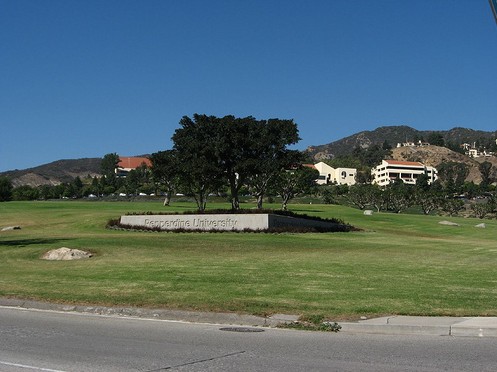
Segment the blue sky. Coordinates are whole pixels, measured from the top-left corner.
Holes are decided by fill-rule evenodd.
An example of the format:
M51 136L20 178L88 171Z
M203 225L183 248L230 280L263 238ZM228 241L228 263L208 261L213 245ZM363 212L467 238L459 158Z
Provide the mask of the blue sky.
M353 0L315 0L311 1L265 0L226 1L184 0L102 0L0 0L0 171L28 168L61 159L96 157L115 152L124 156L144 154L171 148L170 139L182 116L198 113L220 116L295 119L302 138L297 148L328 143L364 130L372 130L383 125L408 125L420 130L445 130L458 126L490 131L497 131L497 28L487 0Z

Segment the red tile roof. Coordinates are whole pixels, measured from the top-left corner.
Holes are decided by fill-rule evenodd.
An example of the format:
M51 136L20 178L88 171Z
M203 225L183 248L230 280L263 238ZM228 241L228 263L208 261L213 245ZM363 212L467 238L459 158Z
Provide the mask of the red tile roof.
M314 169L317 169L314 164L302 164L302 166L307 167Z
M152 165L151 161L147 158L143 157L120 157L120 162L119 160L118 166L119 168L128 169L135 169L144 164L148 167L151 167Z

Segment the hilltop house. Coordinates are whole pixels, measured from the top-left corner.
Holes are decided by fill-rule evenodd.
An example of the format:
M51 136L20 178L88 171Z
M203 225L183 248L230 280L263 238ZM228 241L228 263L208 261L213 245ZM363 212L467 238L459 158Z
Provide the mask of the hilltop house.
M152 164L149 158L143 157L120 157L120 162L119 160L118 166L115 170L116 175L120 177L125 177L130 171L135 169L143 165L144 165L150 168Z
M466 155L473 158L484 157L490 157L494 155L494 153L485 149L482 150L484 151L479 151L481 150L477 148L475 141L471 146L469 143L462 143L461 148L465 150L465 155ZM496 142L497 144L497 139Z
M423 142L420 140L417 141L419 142L407 142L407 141L403 143L397 143L397 148L404 147L421 147L428 146L431 144L427 142Z
M373 168L371 172L372 176L372 183L381 186L386 186L397 179L401 179L405 183L414 185L420 174L427 174L428 178L428 183L432 183L438 178L437 171L434 167L427 166L419 162L414 162L390 160L383 160L381 164Z

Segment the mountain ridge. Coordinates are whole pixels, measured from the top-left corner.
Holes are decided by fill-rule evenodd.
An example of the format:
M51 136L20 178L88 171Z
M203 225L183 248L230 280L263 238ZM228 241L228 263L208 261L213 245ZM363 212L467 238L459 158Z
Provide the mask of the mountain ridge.
M487 144L495 143L497 136L497 131L484 131L458 127L443 131L431 130L427 130L421 131L406 125L400 125L396 126L381 126L372 131L366 130L326 144L313 146L309 146L306 150L315 160L320 160L331 159L337 156L343 156L350 155L356 147L364 149L374 145L382 146L385 141L394 148L398 143L411 142L417 142L417 140L422 140L426 141L430 136L437 135L441 136L445 143L450 143L458 145L465 143L473 144L474 142Z
M10 179L14 187L26 185L35 187L43 185L56 185L74 180L77 177L83 178L89 176L91 177L100 176L101 158L82 158L80 159L65 159L57 160L53 162L22 170L10 170L5 172L1 172L0 176L4 176Z
M419 140L426 140L432 135L438 135L447 143L451 143L458 146L463 143L480 143L496 147L497 131L491 132L458 127L443 131L428 130L420 131L406 125L382 126L372 130L362 131L336 141L326 144L308 147L305 151L312 156L316 162L340 156L350 155L356 147L365 148L375 145L381 146L386 142L393 147L392 154L392 159L397 160L420 161L436 168L441 162L450 161L465 162L471 170L467 180L478 183L481 179L478 169L478 164L486 160L491 162L497 170L497 159L494 155L490 158L480 158L474 159L446 148L437 146L432 146L415 147L407 146L396 148L397 143L412 142ZM22 170L11 170L4 172L0 172L0 176L7 176L15 187L26 185L34 187L45 185L56 185L72 181L77 177L83 178L101 176L101 158L82 158L80 159L64 159Z

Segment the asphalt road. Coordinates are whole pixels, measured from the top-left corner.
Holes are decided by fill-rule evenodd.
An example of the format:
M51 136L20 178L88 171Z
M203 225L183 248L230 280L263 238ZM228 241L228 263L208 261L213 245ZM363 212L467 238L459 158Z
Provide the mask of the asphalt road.
M439 336L381 335L308 332L265 328L263 332L237 332L228 326L160 321L68 313L63 313L7 308L0 308L0 371L240 371L472 371L495 371L497 367L497 338L483 338ZM238 331L249 330L254 328L239 327Z

